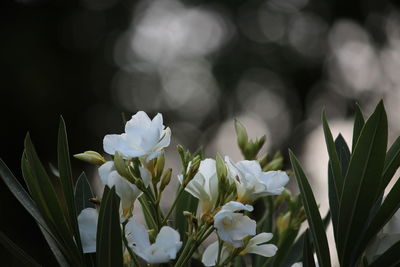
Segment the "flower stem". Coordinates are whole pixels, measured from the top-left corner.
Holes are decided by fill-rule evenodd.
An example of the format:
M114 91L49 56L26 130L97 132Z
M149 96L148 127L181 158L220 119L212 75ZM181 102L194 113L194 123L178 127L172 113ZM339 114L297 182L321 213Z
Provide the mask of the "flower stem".
M161 226L165 225L167 222L172 213L176 206L178 201L179 200L181 196L184 191L184 187L180 186L182 187L179 187L179 190L177 196L174 201L168 212L164 218L161 224Z

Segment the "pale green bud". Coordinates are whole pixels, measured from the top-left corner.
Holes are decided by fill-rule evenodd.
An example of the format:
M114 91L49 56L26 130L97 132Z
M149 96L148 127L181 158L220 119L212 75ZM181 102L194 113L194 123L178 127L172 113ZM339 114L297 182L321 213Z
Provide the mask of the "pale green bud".
M160 190L161 193L169 183L170 183L172 174L172 170L170 167L169 169L165 171L161 179Z
M130 176L129 172L128 167L125 161L122 157L117 151L114 156L114 164L115 168L121 176L127 178Z
M76 154L73 156L77 159L84 161L100 166L106 162L106 161L103 156L101 156L98 152L92 151L86 151L83 153Z
M235 119L235 129L237 137L237 141L239 146L242 151L246 149L248 142L248 137L247 132L245 128L239 121Z

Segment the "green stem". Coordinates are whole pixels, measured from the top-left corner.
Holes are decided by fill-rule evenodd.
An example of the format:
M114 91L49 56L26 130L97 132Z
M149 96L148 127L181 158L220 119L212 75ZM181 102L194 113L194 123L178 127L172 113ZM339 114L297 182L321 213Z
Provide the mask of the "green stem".
M178 192L177 196L174 201L167 214L164 218L161 224L161 226L165 225L167 222L172 213L176 206L178 201L179 200L181 196L184 191L184 187L180 187L179 191Z
M186 266L185 265L191 258L193 254L201 243L214 231L214 229L212 225L204 225L197 233L195 237L189 237L188 241L185 246L175 266L176 267Z

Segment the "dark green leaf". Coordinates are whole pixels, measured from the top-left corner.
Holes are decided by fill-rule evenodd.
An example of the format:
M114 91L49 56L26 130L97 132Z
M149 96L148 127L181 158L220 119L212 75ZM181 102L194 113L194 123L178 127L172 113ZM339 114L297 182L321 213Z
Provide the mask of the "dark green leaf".
M318 260L319 266L323 267L327 267L331 266L329 248L323 222L320 215L312 190L302 169L298 161L292 151L289 150L289 154L293 170L300 189L301 194L300 194L303 204L309 225L315 247Z
M399 167L400 165L400 137L398 137L392 145L386 155L383 173L382 176L382 182L380 188L382 192L383 192L386 187L389 183L392 178Z
M81 253L77 247L73 237L73 233L68 224L61 205L51 181L37 155L34 147L28 134L25 140L25 153L24 151L25 159L22 160L25 164L24 178L27 182L28 186L35 201L38 199L37 205L39 205L40 210L45 212L46 220L51 226L52 229L56 229L56 233L71 255L71 259L76 265L80 265L83 259Z
M355 117L353 129L352 147L352 151L354 151L354 150L362 129L363 128L365 123L363 115L359 105L357 103L355 113Z
M305 233L304 240L303 259L303 266L306 267L315 267L315 263L313 253L313 245L311 241L309 229L307 229Z
M54 230L47 225L46 221L37 206L33 201L29 195L18 181L17 179L8 168L4 162L0 158L0 175L7 186L16 198L33 218L35 219L39 226L45 236L50 246L51 246L49 240L54 243L57 243L58 250L62 248L64 252L67 256L67 251L62 244L57 238L53 232ZM57 260L61 266L67 266L62 264L67 262L62 254L58 255L54 254Z
M291 267L294 263L302 261L304 243L305 235L306 231L300 235L290 248L290 251L289 251L285 260L282 266L287 267ZM325 217L324 216L323 223L326 231L327 228L331 219L331 214L329 211ZM312 245L312 239L311 241L310 239L311 243Z
M105 187L101 204L98 221L96 249L97 266L102 267L109 267L111 266L116 267L123 266L122 241L119 211L119 205L120 201L115 192L115 187L109 189Z
M58 165L60 176L61 183L65 201L67 207L68 221L72 230L74 234L75 240L78 247L79 251L83 252L82 247L79 230L78 226L77 217L75 206L74 189L74 184L71 167L67 135L66 130L65 123L62 117L60 117L59 129L58 136Z
M76 213L79 214L83 209L88 208L95 208L95 205L91 202L88 200L94 197L91 187L88 181L87 177L84 172L82 172L77 181L75 187L75 194L74 192L75 197L75 201Z
M400 266L400 256L399 258L400 252L400 241L396 243L376 259L369 267L396 267Z
M4 248L6 248L9 252L13 254L15 258L19 260L25 266L31 266L35 267L40 266L42 266L38 263L22 249L5 235L1 230L0 233L0 244L2 244Z
M325 116L324 112L322 116L323 127L327 149L329 156L329 167L331 168L333 177L333 183L335 188L336 198L336 199L340 199L342 191L343 184L343 180L341 168L334 140L333 139L330 129Z
M339 200L337 197L336 189L334 185L334 180L331 166L329 163L328 170L328 177L329 201L330 209L332 216L332 221L335 238L337 242L337 228L338 220L339 204ZM346 142L340 133L335 142L335 147L339 160L342 174L342 178L345 177L347 171L350 158L350 152Z
M378 233L392 217L397 211L400 207L400 179L398 179L386 197L384 201L380 207L378 211L372 219L362 240L360 243L360 247L358 248L358 252L362 252L370 241L375 237Z
M346 266L357 259L360 255L352 255L361 236L369 217L370 211L380 193L379 187L385 158L387 142L387 122L386 113L382 102L380 102L375 110L362 129L355 148L350 160L347 174L344 183L342 197L340 201L339 216L337 231L339 233L337 241L339 258L342 265Z
M57 242L43 227L39 225L39 227L45 239L48 244L50 249L55 257L58 263L61 267L69 267L70 265L65 257L63 253L60 249L61 248L65 251L66 249L60 246ZM65 255L68 255L68 252L65 252Z

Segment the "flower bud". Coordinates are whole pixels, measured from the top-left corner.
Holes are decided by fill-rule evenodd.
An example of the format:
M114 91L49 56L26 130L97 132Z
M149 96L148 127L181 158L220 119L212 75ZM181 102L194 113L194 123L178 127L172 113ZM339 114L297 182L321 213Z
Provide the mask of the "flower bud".
M172 173L172 169L170 167L169 169L165 171L161 179L160 190L161 193L170 182Z
M277 218L277 226L280 237L281 235L282 237L283 233L287 231L290 225L289 224L291 217L291 212L287 212L286 214L282 215Z
M248 142L248 137L247 132L245 128L239 121L235 119L235 129L237 136L237 141L239 146L242 151L246 149Z
M92 151L86 151L83 153L75 154L74 157L80 160L88 162L99 166L105 163L106 161L98 152Z
M114 164L115 168L117 171L122 177L129 178L130 176L127 165L125 161L122 157L117 151L114 156Z
M190 163L189 161L188 168L185 179L183 185L186 186L194 177L198 171L200 164L201 160L201 156L198 155L194 157Z
M262 155L262 157L259 161L260 165L262 169L267 165L269 161L269 156L267 152L266 155L265 153L263 157Z
M217 154L216 159L216 166L217 174L219 181L225 180L227 177L227 169L224 161L220 155L221 154Z
M263 171L274 171L282 169L283 165L283 158L280 152L277 152L274 156L273 160L271 161L263 167Z

